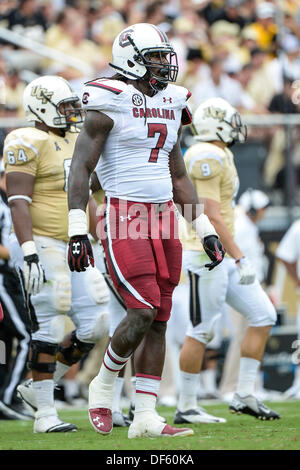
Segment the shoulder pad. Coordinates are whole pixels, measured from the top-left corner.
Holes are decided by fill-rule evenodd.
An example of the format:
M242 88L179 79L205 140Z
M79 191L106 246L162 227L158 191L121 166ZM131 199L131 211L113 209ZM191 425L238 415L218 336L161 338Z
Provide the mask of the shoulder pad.
M5 139L3 153L6 170L21 166L25 167L25 166L38 159L40 151L43 146L48 139L48 134L35 128L28 127L15 130L8 134Z
M175 97L176 105L179 109L185 109L187 105L187 102L191 95L190 91L184 87L176 85L170 84L169 84L167 88L167 89L163 92L167 94L170 93Z
M29 152L30 151L37 156L38 156L41 148L47 141L49 137L48 133L32 127L23 128L17 129L9 133L6 137L4 143L4 152L11 150L15 148L23 148Z
M217 176L221 173L224 166L224 162L221 156L216 152L212 150L202 149L197 144L187 151L186 162L187 171L190 176L194 178L203 180L213 178Z
M108 91L114 94L119 94L127 88L127 84L124 82L118 80L108 79L95 79L97 80L93 80L86 83L85 84L86 87L93 87Z
M82 95L82 104L84 109L88 110L111 111L115 110L116 103L120 94L127 89L127 84L123 82L117 80L103 79L97 79L86 83Z

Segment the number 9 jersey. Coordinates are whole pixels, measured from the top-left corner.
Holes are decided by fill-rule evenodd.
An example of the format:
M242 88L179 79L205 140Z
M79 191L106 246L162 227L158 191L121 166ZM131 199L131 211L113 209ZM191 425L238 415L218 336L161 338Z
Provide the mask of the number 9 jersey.
M239 180L234 161L233 153L227 148L222 149L208 142L199 142L190 147L186 152L184 156L187 172L193 183L196 189L199 199L206 198L220 203L220 210L223 220L234 237L234 216L235 198L239 189ZM183 221L184 226L181 229L181 239L184 250L202 250L202 246L198 237L191 227Z
M63 137L51 132L47 132L31 127L14 130L7 135L4 144L4 160L6 173L18 172L31 175L35 178L30 211L33 228L33 234L68 241L68 214L67 189L69 170L76 140L78 133L68 132Z
M144 94L131 85L119 80L107 79L98 79L87 83L83 91L82 103L85 110L94 110L103 112L115 122L108 136L102 153L96 168L98 178L107 196L139 202L150 202L159 203L171 200L173 196L172 183L169 167L169 155L177 141L179 127L183 124L189 124L191 116L187 106L187 101L191 94L188 90L180 86L169 84L166 89L151 97Z

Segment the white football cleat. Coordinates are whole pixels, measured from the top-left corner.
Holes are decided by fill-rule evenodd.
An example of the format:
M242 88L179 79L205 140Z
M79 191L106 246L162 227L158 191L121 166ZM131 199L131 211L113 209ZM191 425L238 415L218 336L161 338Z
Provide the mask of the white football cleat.
M24 382L18 385L17 388L17 394L23 401L26 405L28 405L35 413L37 410L37 404L36 400L35 391L33 387L33 379L29 379Z
M134 420L130 426L128 432L128 438L130 439L140 437L150 437L148 438L163 437L187 436L195 434L193 430L188 428L177 428L173 427L168 424L162 423L153 413L151 417L147 412L144 419L140 415L139 419Z
M254 395L250 395L243 397L236 393L235 394L232 401L229 406L229 410L231 413L242 414L247 414L259 419L264 420L271 420L280 419L280 415L275 411L271 409L267 406L258 400Z
M202 408L198 407L198 408L189 410L182 412L177 409L174 419L174 423L176 424L189 423L193 424L202 423L225 423L226 419L214 416L208 413Z
M34 416L31 410L26 406L22 400L14 400L13 403L9 404L5 404L4 402L0 401L0 414L4 416L4 419L15 420L21 420L30 421L34 419Z
M57 416L55 408L50 408L43 410L37 411L34 424L34 433L41 433L64 432L72 432L77 431L76 425L69 423L64 422Z
M113 426L120 427L128 427L131 423L131 422L128 417L129 416L124 415L121 410L116 410L112 412L112 416Z

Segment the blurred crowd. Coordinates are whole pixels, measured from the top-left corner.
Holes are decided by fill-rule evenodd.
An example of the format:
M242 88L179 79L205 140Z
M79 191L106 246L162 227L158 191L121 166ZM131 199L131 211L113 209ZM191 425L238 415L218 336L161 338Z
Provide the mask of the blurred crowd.
M300 110L300 0L71 0L0 0L0 118L23 118L22 95L27 84L39 75L54 74L66 78L80 95L83 83L89 79L111 75L115 72L109 66L113 41L119 32L129 25L142 22L154 24L166 33L178 56L179 67L178 84L186 87L193 93L190 102L192 110L203 100L214 96L222 97L239 110L243 116L251 114L262 116L277 114L297 114ZM267 189L285 185L284 175L287 140L286 129L281 125L267 127L255 126L249 127L249 140L259 139L267 146L268 154L264 167L264 181ZM300 125L294 127L288 143L293 164L299 171L298 181L300 182ZM96 347L80 372L82 382L88 384L100 365L96 361L103 358ZM65 394L75 396L77 370L73 368L65 383ZM5 136L11 129L10 124L0 125L0 161ZM248 186L256 188L257 181L250 181ZM300 368L298 368L298 386L300 382ZM253 152L253 164L257 155ZM100 344L100 352L105 348Z
M300 0L167 0L2 0L0 4L0 97L1 109L0 116L22 116L21 99L23 90L27 82L41 74L58 74L69 80L79 93L84 81L92 78L111 75L113 72L109 65L113 40L121 30L134 23L145 22L157 25L167 34L178 55L180 70L177 84L185 86L192 92L191 108L196 106L203 100L217 95L227 100L242 113L253 113L262 115L274 113L299 113L300 103ZM285 135L283 128L252 129L252 135L259 136L268 144L269 157L265 167L265 178L267 186L274 185L279 172L284 166ZM300 168L300 159L295 149L295 166ZM9 35L14 42L7 41ZM300 129L296 129L295 140Z

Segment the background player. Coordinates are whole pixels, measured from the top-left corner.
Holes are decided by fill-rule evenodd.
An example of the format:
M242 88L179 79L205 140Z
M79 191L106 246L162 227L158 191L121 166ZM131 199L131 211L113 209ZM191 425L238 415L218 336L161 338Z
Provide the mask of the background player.
M30 341L30 327L28 315L25 306L21 288L18 282L17 274L10 259L9 246L9 237L12 222L9 208L7 204L6 187L4 167L3 159L0 162L0 299L2 303L5 314L2 323L1 312L0 310L0 336L1 344L5 344L5 365L1 360L0 371L0 419L9 419L32 420L33 416L24 405L24 404L17 396L17 385L26 377L27 371L26 363L27 364ZM17 347L14 349L14 341L17 340Z
M264 251L264 245L259 235L259 230L258 223L265 217L267 208L270 203L268 196L260 190L248 188L240 197L235 208L235 218L234 227L235 241L245 256L250 259L257 279L262 284L266 277L266 257ZM224 364L222 378L220 384L220 392L224 401L231 401L237 386L241 343L245 333L249 325L249 322L246 317L239 314L231 309L230 316L233 331L229 347L226 356ZM267 392L263 389L261 380L262 373L260 373L256 385L256 395L261 399Z
M285 234L278 246L276 252L276 256L284 265L288 273L295 283L296 287L299 293L300 281L300 244L299 240L300 232L300 221L296 220L291 226ZM293 383L289 389L285 391L285 396L291 398L300 398L300 364L295 369L295 373ZM297 322L298 339L300 339L300 307L298 307L297 317L296 324Z
M223 260L223 252L214 229L205 215L197 213L197 195L186 173L180 148L180 132L181 122L191 122L186 102L190 95L187 89L167 83L176 81L178 69L176 54L168 42L166 35L152 24L136 24L121 32L114 41L112 53L113 61L112 65L119 73L111 79L100 79L87 83L83 95L83 101L87 114L83 128L77 141L69 177L69 265L72 270L85 271L92 253L87 237L86 216L85 212L88 199L90 174L95 169L106 195L106 207L101 217L102 229L100 236L105 250L111 276L118 291L122 296L127 306L127 314L116 329L106 353L98 376L91 382L89 410L91 423L98 432L106 434L112 430L111 408L114 382L119 372L134 352L136 378L136 399L134 420L129 429L128 437L189 435L194 432L189 429L176 429L159 421L154 412L164 360L166 323L170 315L172 293L179 280L181 265L181 245L175 234L177 223L172 199L181 205L190 204L192 209L190 217L206 249L211 249L210 269ZM141 230L138 239L129 236L131 220L140 224ZM168 219L169 236L164 238L163 227L163 219ZM153 227L143 220L153 217L156 233L150 233ZM124 237L113 233L116 229L126 232ZM79 245L80 255L75 249Z
M35 79L27 86L24 92L23 104L27 119L35 122L35 127L22 128L11 132L6 138L4 146L4 156L6 168L8 200L11 210L15 233L12 235L10 244L12 259L22 272L28 307L31 313L32 331L30 366L34 381L20 386L18 390L23 398L37 410L35 415L34 432L63 432L77 430L75 425L63 422L58 418L54 403L54 384L64 375L71 365L75 363L92 348L96 339L106 332L106 326L101 324L107 316L107 307L105 303L101 306L96 304L108 301L107 289L102 275L92 268L81 277L76 273L70 274L66 261L67 223L67 182L74 145L78 134L74 124L82 122L82 110L78 108L78 97L67 82L59 77L46 76ZM77 329L64 337L64 319L62 314L69 314Z
M196 110L193 121L195 129L197 143L186 151L185 160L188 173L196 188L199 198L204 198L205 211L214 225L226 250L227 254L222 264L212 272L204 270L203 266L207 261L207 256L197 239L196 234L187 226L184 244L183 267L190 275L190 287L193 298L191 313L191 320L180 356L181 381L178 408L174 419L174 423L201 422L201 413L197 408L197 388L205 347L212 337L214 324L221 312L225 301L248 319L250 325L246 332L241 345L241 356L237 391L230 405L230 411L249 414L262 419L277 419L279 415L258 401L254 394L254 385L271 326L276 323L276 312L268 297L257 280L252 266L234 240L234 198L238 192L239 182L232 152L227 148L236 142L244 142L246 138L246 130L237 111L222 98L213 98L203 102Z

